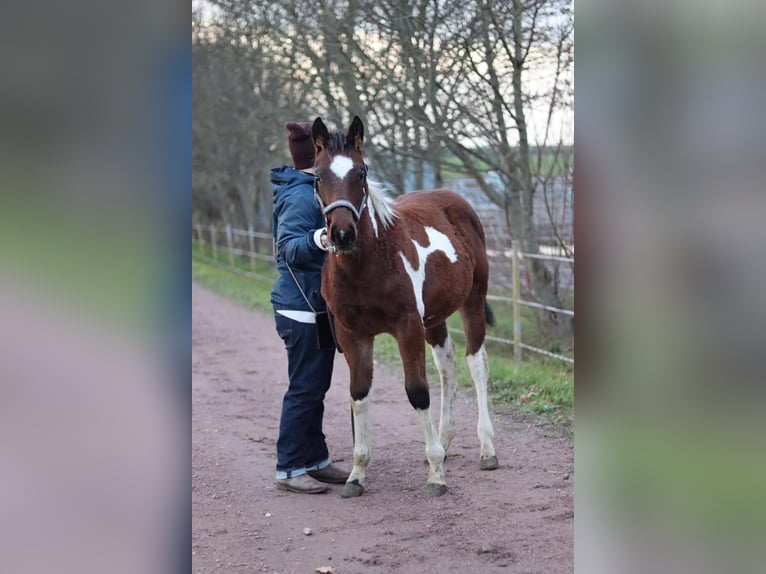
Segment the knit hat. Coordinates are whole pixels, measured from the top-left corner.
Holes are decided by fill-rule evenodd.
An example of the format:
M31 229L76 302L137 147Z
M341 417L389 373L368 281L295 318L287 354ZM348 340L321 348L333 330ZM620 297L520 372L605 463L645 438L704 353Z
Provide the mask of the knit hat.
M301 170L310 168L314 166L315 154L315 149L311 134L312 132L312 123L308 122L288 122L285 126L288 132L288 146L293 162L295 168Z

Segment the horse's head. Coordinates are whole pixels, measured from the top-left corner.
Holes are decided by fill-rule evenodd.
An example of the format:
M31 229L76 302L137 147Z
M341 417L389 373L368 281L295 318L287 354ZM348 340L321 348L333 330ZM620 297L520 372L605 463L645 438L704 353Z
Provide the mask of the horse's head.
M359 117L355 116L346 135L337 131L330 133L321 118L317 117L312 126L312 135L316 151L315 165L317 178L316 187L317 195L326 219L328 234L336 252L348 252L353 250L357 237L357 225L367 204L368 192L366 177L367 169L362 153L364 134L363 124Z

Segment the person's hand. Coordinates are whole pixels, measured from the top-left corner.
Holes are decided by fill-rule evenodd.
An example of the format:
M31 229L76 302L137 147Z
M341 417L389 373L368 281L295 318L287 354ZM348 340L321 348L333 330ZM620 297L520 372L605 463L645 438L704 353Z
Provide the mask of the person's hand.
M320 236L320 240L322 245L325 249L329 249L329 248L331 244L326 231L323 231Z

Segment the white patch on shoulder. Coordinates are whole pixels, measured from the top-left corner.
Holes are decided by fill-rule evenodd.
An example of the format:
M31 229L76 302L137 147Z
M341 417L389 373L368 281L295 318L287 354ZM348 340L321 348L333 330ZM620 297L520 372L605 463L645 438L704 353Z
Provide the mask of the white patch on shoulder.
M449 260L453 263L457 262L457 255L453 245L447 236L441 232L431 227L426 227L425 229L430 242L430 246L426 255L427 255L435 251L443 251Z
M447 236L441 232L431 227L424 227L429 240L429 244L425 246L420 245L416 240L412 240L415 246L418 258L417 267L413 267L406 257L403 252L398 252L401 258L406 272L410 278L413 288L417 308L422 321L425 313L423 298L423 288L425 281L425 267L428 256L436 251L442 251L453 264L457 261L457 255L453 245Z
M331 171L340 179L343 179L353 167L353 162L350 157L339 155L335 156L330 166Z

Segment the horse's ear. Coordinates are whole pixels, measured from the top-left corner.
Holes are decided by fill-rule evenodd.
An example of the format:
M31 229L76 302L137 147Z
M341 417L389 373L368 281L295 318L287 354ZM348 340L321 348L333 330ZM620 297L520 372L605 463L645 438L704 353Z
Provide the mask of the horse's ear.
M326 148L329 140L329 132L327 127L322 120L321 117L317 117L312 126L312 138L318 155L324 148Z
M362 153L362 150L364 138L364 128L362 120L358 116L354 116L353 120L349 128L347 139L353 143L355 152Z

